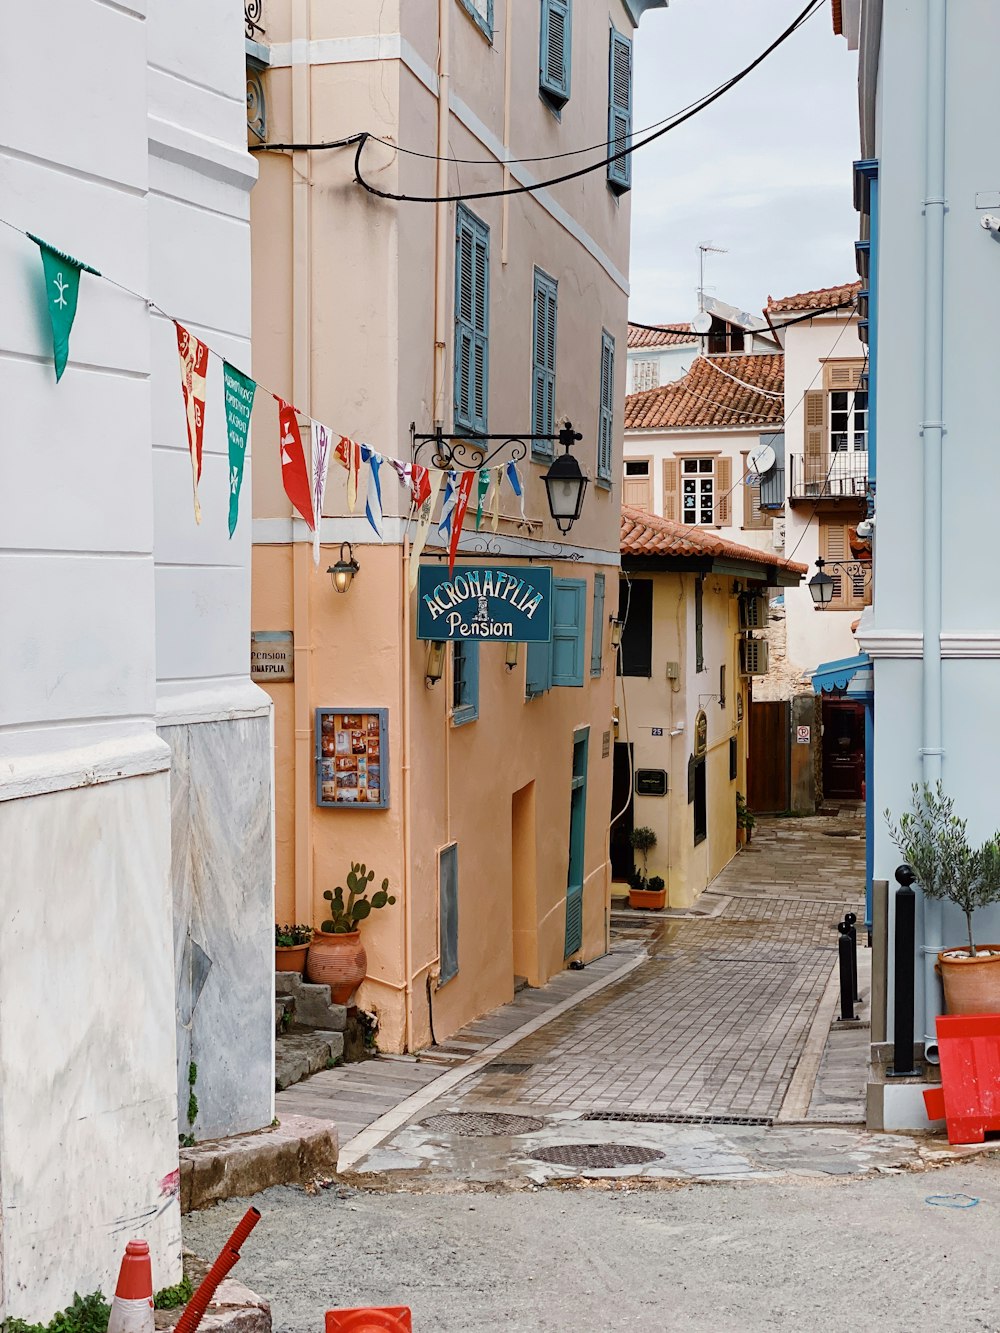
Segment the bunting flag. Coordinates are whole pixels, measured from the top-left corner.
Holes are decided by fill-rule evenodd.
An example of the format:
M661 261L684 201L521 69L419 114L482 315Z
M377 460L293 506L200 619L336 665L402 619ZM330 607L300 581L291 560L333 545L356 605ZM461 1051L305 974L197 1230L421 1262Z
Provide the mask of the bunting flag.
M427 475L426 482L427 496L418 509L418 521L410 557L410 569L409 586L411 591L415 588L418 580L419 560L428 536L432 513L438 492L442 483L444 474L436 469Z
M360 446L347 437L342 436L336 450L338 459L346 469L348 473L347 486L347 500L350 513L354 513L358 494L358 481L360 466Z
M480 528L485 498L490 489L491 483L491 474L489 469L483 468L477 473L477 496L475 526L477 533Z
M383 539L383 522L381 488L379 472L383 460L366 445L361 445L361 460L369 465L370 479L366 493L366 517L381 542Z
M412 503L418 511L431 496L432 492L430 474L427 468L421 465L411 464L411 487Z
M223 372L228 442L229 474L229 535L231 540L237 525L240 493L242 484L249 427L257 383L224 360Z
M449 545L449 579L452 575L461 534L465 513L470 500L473 482L477 473L470 471L463 471L461 476L451 523L451 533Z
M522 482L517 464L513 461L509 461L506 466L506 475L515 494L519 499L520 513L522 519L526 518L525 511L525 503L524 492Z
M35 235L25 233L39 247L43 266L49 317L52 331L56 381L60 380L68 360L69 338L77 309L80 272L87 272L98 277L102 276L96 269L50 246Z
M181 383L186 416L189 448L192 470L195 518L197 523L201 523L201 513L198 495L198 485L201 478L207 365L209 348L175 320L181 371Z
M490 497L492 513L491 527L495 534L498 530L500 514L503 468L499 467L496 471L492 484Z
M295 408L275 395L279 408L279 440L282 482L285 492L294 508L306 522L310 530L316 530L309 477Z
M452 519L457 498L457 484L458 474L453 470L447 472L438 527L438 533L446 545L450 545Z
M314 519L315 523L313 549L314 563L318 568L320 560L321 523L324 497L327 481L331 450L331 436L329 428L314 419L311 419L312 477L312 494Z

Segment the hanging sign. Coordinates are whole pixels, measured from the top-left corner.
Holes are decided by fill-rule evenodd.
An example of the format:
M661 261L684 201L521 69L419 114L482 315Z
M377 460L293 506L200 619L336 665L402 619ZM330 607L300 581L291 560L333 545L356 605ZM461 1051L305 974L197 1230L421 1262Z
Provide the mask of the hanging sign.
M707 716L703 710L699 710L695 717L694 736L694 756L699 757L704 756L707 750L707 737L708 727Z
M553 593L552 569L546 567L462 567L449 577L443 566L428 564L419 566L418 593L417 639L433 641L486 640L497 642L548 642L552 636Z

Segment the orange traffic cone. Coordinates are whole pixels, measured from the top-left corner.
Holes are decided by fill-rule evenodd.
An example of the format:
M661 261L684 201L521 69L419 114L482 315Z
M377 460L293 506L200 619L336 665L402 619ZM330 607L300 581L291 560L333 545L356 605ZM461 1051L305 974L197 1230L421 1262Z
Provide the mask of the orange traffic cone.
M411 1311L409 1307L371 1307L327 1311L325 1322L325 1333L408 1333L412 1333Z
M134 1240L129 1242L122 1262L108 1326L108 1333L154 1333L153 1292L151 1265L148 1244L145 1240Z

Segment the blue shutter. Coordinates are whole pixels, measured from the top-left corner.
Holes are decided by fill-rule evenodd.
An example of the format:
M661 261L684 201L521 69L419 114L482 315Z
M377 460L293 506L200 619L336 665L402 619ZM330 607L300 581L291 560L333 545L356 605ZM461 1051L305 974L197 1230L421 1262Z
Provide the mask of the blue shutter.
M541 12L539 85L542 92L558 109L569 100L571 83L571 0L542 0Z
M531 415L533 436L537 437L554 434L557 291L557 283L537 268L534 275L532 404ZM550 459L554 452L554 442L535 437L532 441L532 457Z
M602 333L600 379L600 398L598 440L597 479L611 484L614 447L614 374L615 340L605 329Z
M612 29L610 36L609 103L608 156L629 146L632 123L632 48L630 40ZM607 173L609 185L618 194L630 189L631 184L631 156L625 156L608 163Z
M479 715L479 654L480 644L475 641L456 641L453 645L453 675L455 692L452 715L453 724L457 726L477 719Z
M586 580L555 579L553 602L552 681L555 686L583 687L584 679L584 638L586 615Z
M458 974L458 853L457 843L452 843L439 852L439 930L440 982L441 986Z
M455 367L455 402L454 413L456 429L479 433L487 433L489 284L489 228L463 206L458 207L456 229L456 273L454 357Z
M552 685L552 644L549 640L541 642L528 642L527 650L526 699L534 698L548 691Z
M605 573L597 571L594 575L593 610L591 661L590 671L592 676L600 676L602 672L603 641L605 618L604 614L605 598Z

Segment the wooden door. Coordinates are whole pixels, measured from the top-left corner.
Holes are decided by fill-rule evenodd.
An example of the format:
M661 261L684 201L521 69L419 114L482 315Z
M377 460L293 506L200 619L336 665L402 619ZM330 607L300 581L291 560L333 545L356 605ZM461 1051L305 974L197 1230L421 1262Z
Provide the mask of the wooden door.
M749 745L747 765L748 775L747 805L754 813L781 813L788 810L790 799L790 705L788 701L751 702L749 710Z
M585 869L585 825L587 790L588 729L583 729L575 734L572 769L569 852L566 905L565 958L579 950L582 944L583 888Z
M858 701L823 698L823 734L822 745L824 797L829 799L862 800L865 769L865 727L864 704Z

